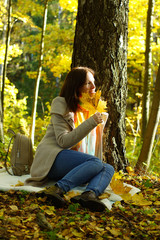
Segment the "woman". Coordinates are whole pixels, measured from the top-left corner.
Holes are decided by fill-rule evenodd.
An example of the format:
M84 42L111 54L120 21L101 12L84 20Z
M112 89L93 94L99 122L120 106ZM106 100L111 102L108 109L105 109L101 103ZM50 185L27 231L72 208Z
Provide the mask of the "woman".
M78 151L81 147L82 141L103 121L101 115L98 111L90 117L88 113L80 104L81 95L85 93L89 94L90 98L93 98L95 91L95 85L94 72L92 69L85 67L76 67L69 72L64 82L59 96L53 99L51 106L51 120L44 137L41 141L37 148L34 160L31 169L31 178L27 179L26 183L34 186L41 185L48 179L51 179L57 181L54 187L49 188L43 192L48 195L52 196L52 202L57 207L62 207L66 203L62 195L77 186L88 183L84 192L80 195L71 199L72 202L77 202L93 211L103 211L106 207L98 198L109 184L114 173L114 170L112 166L103 162L95 156ZM81 115L80 121L79 125L77 118L79 111Z

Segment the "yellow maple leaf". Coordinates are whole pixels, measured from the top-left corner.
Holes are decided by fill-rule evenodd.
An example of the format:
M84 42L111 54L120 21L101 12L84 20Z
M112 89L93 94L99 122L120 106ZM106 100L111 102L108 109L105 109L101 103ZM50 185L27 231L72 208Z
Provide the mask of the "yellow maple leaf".
M125 186L124 185L122 181L120 180L114 179L116 180L112 181L110 185L111 185L111 187L115 194L119 194L119 195L127 193L131 190L131 187Z
M124 201L126 202L130 202L132 199L132 197L130 193L125 193L127 194L122 194L121 196Z
M124 185L123 180L122 182L121 177L119 173L115 173L110 184L111 187L114 193L117 194L121 195L129 192L132 188Z
M100 100L99 100L96 110L101 113L104 112L106 112L106 101Z
M97 90L96 93L95 92L93 99L92 97L92 102L95 107L96 109L100 100L101 95L101 91L99 90Z
M89 111L90 115L91 115L98 111L98 112L103 113L101 112L106 112L106 101L103 101L101 98L101 92L102 91L98 90L97 91L91 99L90 95L87 93L82 93L82 95L80 99L80 105L85 109L88 111Z

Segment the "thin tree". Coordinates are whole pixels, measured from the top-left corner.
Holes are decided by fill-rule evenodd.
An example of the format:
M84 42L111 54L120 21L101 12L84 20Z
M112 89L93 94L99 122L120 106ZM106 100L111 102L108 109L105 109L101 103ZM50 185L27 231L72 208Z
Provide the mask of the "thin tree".
M146 170L149 168L151 159L152 151L153 146L156 133L158 125L160 118L160 63L159 66L156 80L155 87L152 104L151 111L148 123L144 137L144 139L140 155L136 165L136 169L139 170L145 169Z
M7 21L6 21L4 16L4 19L2 19L3 24L2 39L2 45L5 45L6 35L7 25ZM2 90L2 82L3 68L3 63L1 63L0 66L0 84ZM7 0L4 0L4 8L8 7L7 6ZM5 13L4 15L5 16Z
M0 133L1 141L4 142L4 134L3 127L4 111L4 94L5 82L7 70L7 63L8 53L10 41L11 25L11 19L12 5L12 1L10 0L8 2L8 19L6 35L5 53L4 62L2 70L2 77L0 93L0 124Z
M88 1L78 0L78 11L73 53L72 62L72 67L81 65L93 68L97 74L96 85L102 89L102 94L108 104L109 119L108 119L105 131L106 138L105 139L105 146L104 153L106 161L114 166L116 170L125 169L125 167L128 163L125 154L125 116L126 108L127 86L127 46L128 24L128 1L124 0L120 1L112 0L98 0Z
M143 139L145 133L149 117L150 101L150 93L151 75L151 64L152 60L151 45L151 32L153 24L152 17L154 9L154 4L155 0L148 0L148 8L147 15L146 34L146 40L145 59L145 70L144 83L143 92L142 111L142 129L141 133Z
M33 103L32 116L32 121L30 134L32 142L33 146L34 144L34 140L35 126L36 114L38 98L38 94L40 82L42 67L43 56L44 48L44 42L45 32L47 20L48 5L48 1L50 0L45 0L44 9L43 20L42 33L41 38L40 51L39 64L38 69L37 76L35 84L34 95Z

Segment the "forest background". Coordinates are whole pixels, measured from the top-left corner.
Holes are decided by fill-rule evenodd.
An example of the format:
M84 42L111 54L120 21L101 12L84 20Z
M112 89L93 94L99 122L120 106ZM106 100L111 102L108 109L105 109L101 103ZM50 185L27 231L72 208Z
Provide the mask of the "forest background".
M9 136L6 130L9 128L29 135L31 126L31 119L34 97L35 79L36 81L39 62L41 37L43 21L44 5L44 1L38 0L31 1L29 0L12 0L11 31L8 56L7 75L5 80L4 99L4 120L3 124L4 134L4 143L1 143L0 148L1 160L5 154L9 140ZM44 44L43 67L41 75L36 116L36 123L34 145L35 149L44 135L50 119L50 106L52 99L58 95L65 76L70 69L72 57L77 11L77 0L56 0L54 1L49 1L48 10L47 22L44 40ZM144 0L137 1L135 0L129 0L129 7L128 45L128 65L127 69L128 75L128 90L126 120L126 155L131 166L135 166L142 147L141 129L142 125L142 100L144 81L145 63L146 25L147 19L148 1ZM153 15L153 22L151 44L152 56L150 89L151 91L151 99L150 104L151 106L160 56L160 1L156 0ZM0 10L0 32L1 36L0 45L0 73L2 74L2 67L4 62L5 52L5 39L7 19L7 11L4 0L0 0L1 9ZM159 160L160 156L160 124L156 133L149 172L156 175L160 174Z

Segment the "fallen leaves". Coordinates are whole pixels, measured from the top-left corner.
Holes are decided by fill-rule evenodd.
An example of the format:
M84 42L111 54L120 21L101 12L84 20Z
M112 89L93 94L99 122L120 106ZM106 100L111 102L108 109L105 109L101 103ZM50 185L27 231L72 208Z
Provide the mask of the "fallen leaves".
M68 201L72 198L80 194L79 192L71 191L69 191L69 192L65 194L65 199Z
M127 203L128 203L139 206L147 206L152 205L152 201L149 201L144 198L141 192L140 194L136 194L133 196L129 195L131 194L122 195L123 200Z
M160 206L160 201L156 201L155 200L154 205L159 206Z
M53 230L53 229L52 225L48 222L44 214L40 212L39 211L36 215L36 218L38 225L44 229L51 231Z
M94 239L98 240L109 239L123 239L127 240L134 239L147 239L159 240L160 225L160 215L159 211L160 201L160 191L159 186L155 180L140 176L126 175L118 172L112 182L113 189L121 194L123 201L115 202L112 207L111 211L107 210L102 213L91 212L79 206L79 204L71 204L69 201L70 197L73 196L73 192L68 196L68 205L62 209L57 209L49 203L46 197L41 197L37 198L36 194L17 191L0 192L0 239L31 239L44 240L48 239L65 240L89 240ZM125 183L134 185L139 188L141 192L131 196L130 189L125 187ZM104 193L103 198L109 197L108 193ZM116 190L116 186L121 189Z
M17 226L21 226L21 220L19 216L14 216L16 217L11 217L7 218L6 222L9 224L11 224Z
M116 176L114 175L110 184L111 187L115 194L117 194L121 195L129 192L132 188L124 185L123 181L116 178Z
M9 208L14 212L18 211L18 207L15 205L10 205Z
M111 228L113 229L109 229L110 232L113 236L118 237L120 234L121 236L121 231L115 228Z

